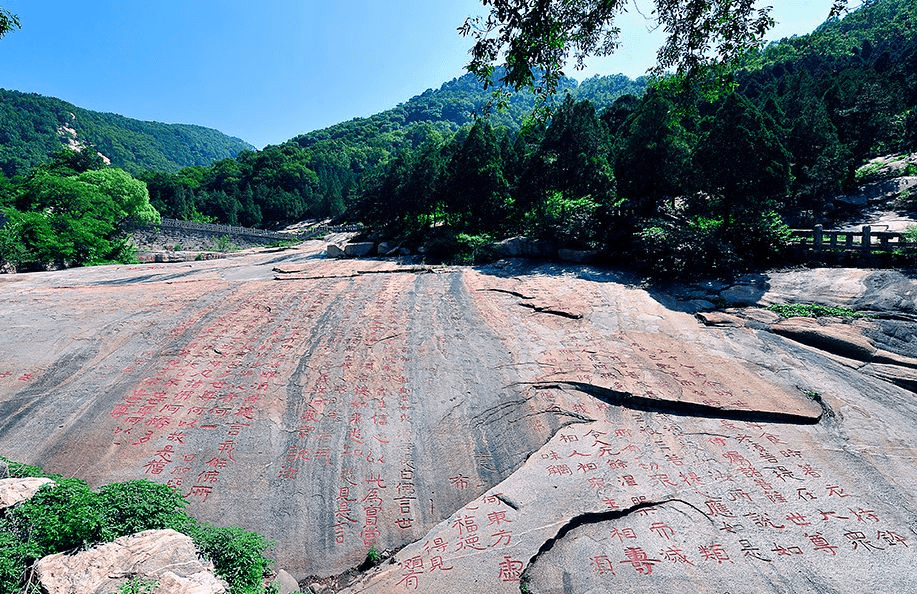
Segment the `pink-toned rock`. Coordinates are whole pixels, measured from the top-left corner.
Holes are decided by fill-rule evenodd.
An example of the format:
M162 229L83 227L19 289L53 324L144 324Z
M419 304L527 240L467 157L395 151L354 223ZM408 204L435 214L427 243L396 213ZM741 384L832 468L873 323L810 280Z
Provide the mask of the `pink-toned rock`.
M172 530L150 530L133 535L122 537L112 542L73 554L62 553L45 557L35 563L36 574L43 590L49 594L108 594L116 592L130 580L150 581L156 585L150 590L151 594L226 594L228 585L214 575L212 565L199 560L197 550L189 537Z
M0 509L12 506L27 500L31 498L43 485L53 483L52 479L44 478L33 478L10 478L0 479Z
M806 271L807 276L760 275L748 278L741 293L755 304L726 312L743 325L704 326L673 297L613 271L515 260L488 267L403 267L390 262L317 258L318 243L310 248L175 265L108 267L0 278L0 454L99 484L141 476L179 487L198 518L259 530L276 543L278 563L301 581L341 589L372 547L400 552L351 586L359 592L518 592L524 578L532 591L743 591L908 591L917 555L913 525L917 409L907 373L915 357L914 279L884 272ZM884 317L862 323L797 323L795 336L817 336L810 344L773 332L759 309L776 295L805 303L823 297L846 307L882 309ZM707 285L698 289L712 304L724 286ZM850 352L871 356L871 362L849 358Z

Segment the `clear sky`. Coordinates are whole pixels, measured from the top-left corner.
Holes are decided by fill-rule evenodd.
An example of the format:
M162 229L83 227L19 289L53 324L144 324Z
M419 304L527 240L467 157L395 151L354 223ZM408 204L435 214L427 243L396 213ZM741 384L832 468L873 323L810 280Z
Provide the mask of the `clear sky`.
M463 74L471 42L455 32L468 15L484 13L480 0L204 0L0 0L0 5L19 16L23 27L0 40L0 88L51 95L88 109L111 112L139 119L203 125L236 136L260 148L327 125L379 112ZM634 10L621 21L623 47L615 57L591 61L587 71L566 73L580 80L589 76L622 73L635 78L652 66L662 33L648 33L646 21ZM778 24L771 38L808 33L826 18L832 0L768 0ZM648 12L651 0L637 0Z

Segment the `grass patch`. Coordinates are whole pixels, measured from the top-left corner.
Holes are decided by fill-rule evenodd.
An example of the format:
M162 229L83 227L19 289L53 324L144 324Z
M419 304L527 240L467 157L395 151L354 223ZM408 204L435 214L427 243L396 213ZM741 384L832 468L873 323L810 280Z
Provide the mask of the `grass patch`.
M769 310L778 313L782 318L799 317L810 317L814 318L823 317L860 318L868 318L872 315L865 313L856 311L848 308L825 306L814 304L775 304L768 307Z

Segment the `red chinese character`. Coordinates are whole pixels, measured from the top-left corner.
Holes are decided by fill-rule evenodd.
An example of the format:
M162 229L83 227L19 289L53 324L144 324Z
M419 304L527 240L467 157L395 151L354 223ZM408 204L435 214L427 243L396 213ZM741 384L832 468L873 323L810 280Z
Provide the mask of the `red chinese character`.
M203 501L206 501L208 497L212 494L213 488L209 486L195 485L191 489L186 497L194 496L201 497Z
M736 516L720 501L716 500L709 500L705 502L712 516L717 517L719 516L732 518Z
M491 548L496 546L505 540L504 546L509 546L511 542L511 533L502 529L497 532L491 535L494 540L490 546Z
M636 571L641 574L648 575L652 575L652 566L660 561L657 559L650 559L645 551L639 547L630 547L625 549L625 555L626 559L619 562L623 564L626 563L631 564Z
M830 545L820 532L816 532L815 534L811 534L806 533L805 536L810 539L816 551L820 550L828 553L835 557L837 546Z
M852 508L848 508L856 517L859 522L865 522L864 518L875 522L879 522L880 520L873 510L866 510L862 508L855 512Z
M784 547L775 543L774 549L771 550L781 556L802 555L804 554L801 548L797 546Z
M675 530L663 522L656 522L651 525L650 529L656 532L659 537L664 539L671 540L671 537L675 535Z
M593 569L593 573L597 573L600 575L604 575L607 573L611 573L612 575L616 575L611 560L605 555L598 555L591 558L591 561Z
M615 528L610 532L610 537L613 538L617 537L621 543L625 539L636 539L637 537L633 528L625 528L621 529Z
M156 475L161 474L164 469L166 463L161 460L151 460L144 465L145 473Z
M417 589L419 582L419 575L423 573L423 559L419 556L417 556L406 560L401 563L401 567L403 571L402 579L396 584L399 585L403 583L407 588Z
M219 475L219 471L203 471L198 476L198 483L216 483Z
M469 477L460 474L448 478L453 487L460 489L465 489L468 484Z
M714 544L710 547L704 546L699 547L699 551L705 561L715 561L719 564L721 564L725 561L731 561L731 560L727 553L720 544Z
M509 556L504 556L502 561L499 564L499 579L504 582L519 582L524 564L522 561L513 559Z
M786 516L786 520L793 522L796 526L808 526L812 524L806 521L806 516L798 513L793 513Z
M829 496L846 497L850 494L846 494L844 489L836 485L830 485L825 488L829 491Z
M445 552L448 543L444 541L441 537L435 537L432 542L429 541L424 544L424 550L428 555L431 550L436 550L441 553Z
M907 542L907 538L892 531L877 531L877 539L882 539L890 546L896 546L899 544L903 544L904 546L909 548Z
M664 559L667 561L685 563L693 566L693 563L689 560L688 560L685 554L681 549L674 545L672 545L661 553Z
M488 519L489 521L488 526L495 524L499 527L500 524L504 522L510 522L512 521L506 518L507 511L496 511L488 514Z

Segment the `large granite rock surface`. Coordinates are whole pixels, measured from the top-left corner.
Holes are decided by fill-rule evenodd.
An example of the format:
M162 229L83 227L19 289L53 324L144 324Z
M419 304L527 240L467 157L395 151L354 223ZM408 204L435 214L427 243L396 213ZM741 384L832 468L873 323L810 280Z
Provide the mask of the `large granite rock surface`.
M917 503L914 492L917 418L912 344L917 282L900 273L847 270L820 270L752 276L735 283L706 283L687 288L644 287L627 275L581 266L500 263L486 268L402 267L390 262L317 259L323 244L280 255L257 252L231 260L170 265L105 267L0 278L0 454L98 484L143 477L180 487L199 518L258 530L276 542L278 563L302 582L361 592L513 592L525 581L532 592L678 591L908 591L917 554ZM860 322L783 320L762 308L769 303L813 302L872 310L880 317ZM390 561L364 574L344 572L363 563L372 548L399 551ZM698 308L725 302L738 307L695 317Z

